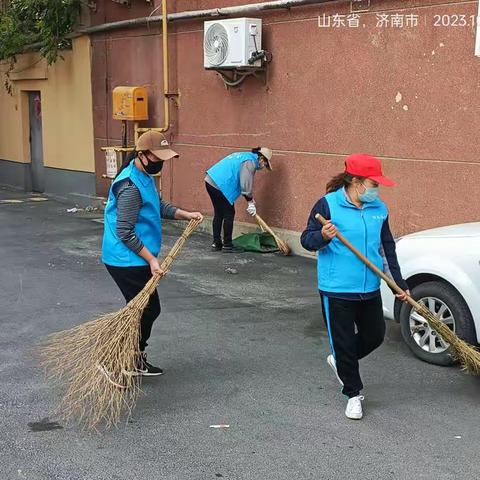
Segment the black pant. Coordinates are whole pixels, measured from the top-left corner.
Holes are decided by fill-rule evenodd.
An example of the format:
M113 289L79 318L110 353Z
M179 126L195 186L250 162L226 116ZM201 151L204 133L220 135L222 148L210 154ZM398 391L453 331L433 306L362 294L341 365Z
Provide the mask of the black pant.
M152 276L149 266L127 267L118 267L106 265L108 271L120 289L127 303L131 300L141 291ZM141 320L140 343L140 350L143 351L147 345L147 341L151 334L152 327L154 322L161 312L161 308L158 293L156 290L151 296L149 301L143 313Z
M369 354L383 343L386 328L383 313L381 295L372 299L359 301L346 300L322 296L322 306L325 322L328 330L331 349L336 361L338 374L344 384L343 393L351 398L358 395L363 388L359 370L359 360ZM354 333L356 324L358 333Z
M222 242L221 233L223 224L223 245L232 246L232 237L235 213L235 208L230 203L221 191L205 182L207 191L211 199L214 208L213 231L213 241L216 246L221 246Z

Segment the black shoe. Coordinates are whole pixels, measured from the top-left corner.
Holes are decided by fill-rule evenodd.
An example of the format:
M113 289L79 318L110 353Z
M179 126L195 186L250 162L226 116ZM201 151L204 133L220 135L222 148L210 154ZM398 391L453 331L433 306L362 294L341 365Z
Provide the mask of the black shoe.
M211 250L214 251L221 251L223 247L223 246L224 245L220 244L213 243L211 247Z
M148 363L147 360L147 353L142 352L138 361L137 366L134 371L126 371L122 372L126 375L135 376L161 376L164 372L163 370Z
M241 253L245 251L242 248L236 247L232 245L224 245L223 248L223 252L228 253Z
M141 366L140 374L143 376L159 376L164 374L164 373L163 369L154 366L147 362L147 354L142 352L140 360Z

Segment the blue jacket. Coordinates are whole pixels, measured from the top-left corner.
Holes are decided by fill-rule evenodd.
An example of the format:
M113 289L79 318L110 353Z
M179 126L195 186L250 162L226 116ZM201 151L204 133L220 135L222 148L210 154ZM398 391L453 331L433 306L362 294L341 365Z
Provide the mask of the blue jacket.
M247 161L255 161L256 167L258 170L260 168L259 159L259 155L251 152L238 152L229 155L217 163L208 170L207 173L212 179L227 199L232 206L236 200L241 196L240 171L242 164Z
M364 204L361 210L350 202L344 189L340 189L321 198L313 208L309 218L307 229L302 233L301 242L303 247L311 251L318 251L317 268L319 290L326 295L347 298L353 296L373 293L377 294L380 287L380 278L373 272L336 238L328 242L324 240L321 233L322 225L315 219L315 215L319 213L326 218L331 220L338 229L357 249L383 271L387 270L398 284L404 289L409 288L402 277L396 254L395 243L388 224L388 210L384 203L379 199L373 202Z
M102 262L108 265L125 267L149 265L146 261L126 245L118 236L116 231L117 217L117 201L113 192L115 184L129 178L141 192L142 204L135 227L135 233L149 251L155 256L159 254L161 247L162 233L161 226L160 199L153 178L137 168L133 159L129 166L120 172L111 186L104 216L104 234L102 248Z

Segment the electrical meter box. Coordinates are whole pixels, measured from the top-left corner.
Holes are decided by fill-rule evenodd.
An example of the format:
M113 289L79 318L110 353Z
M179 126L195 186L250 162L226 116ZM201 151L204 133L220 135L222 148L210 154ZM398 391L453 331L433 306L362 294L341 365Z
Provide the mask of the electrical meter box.
M126 120L135 121L148 120L148 94L146 88L137 86L118 86L113 89L113 119L120 120Z

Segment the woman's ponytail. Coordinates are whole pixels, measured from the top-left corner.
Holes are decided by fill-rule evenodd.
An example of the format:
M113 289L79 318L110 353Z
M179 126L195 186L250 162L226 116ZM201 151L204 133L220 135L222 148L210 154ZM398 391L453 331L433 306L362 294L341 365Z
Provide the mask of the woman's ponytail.
M326 188L326 193L331 193L348 186L351 182L353 178L353 175L343 172L331 178L331 180L327 183Z
M356 178L362 183L367 177L355 176L346 172L343 172L331 178L331 180L327 183L326 188L326 194L331 193L336 191L342 188L346 188L351 184L353 179Z

